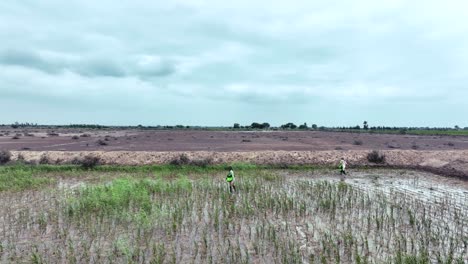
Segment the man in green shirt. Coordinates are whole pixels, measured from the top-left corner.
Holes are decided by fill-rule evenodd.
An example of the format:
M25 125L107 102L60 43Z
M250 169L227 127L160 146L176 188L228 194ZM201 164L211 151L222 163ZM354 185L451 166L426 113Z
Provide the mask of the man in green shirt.
M233 190L236 191L236 189L234 183L234 173L232 168L231 166L227 169L229 169L229 172L227 176L226 175L226 180L229 184L230 191L232 194Z

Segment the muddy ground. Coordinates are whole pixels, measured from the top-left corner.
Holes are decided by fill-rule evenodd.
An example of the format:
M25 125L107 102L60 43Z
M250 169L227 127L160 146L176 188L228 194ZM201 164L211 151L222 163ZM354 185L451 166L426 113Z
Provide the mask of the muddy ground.
M19 153L28 161L38 161L45 153L52 163L64 163L88 154L99 155L105 164L128 164L132 165L169 163L184 152L192 160L201 160L208 159L214 163L249 162L259 164L312 164L335 165L342 156L348 161L350 168L366 165L374 165L367 160L367 154L372 150L378 150L386 155L385 166L421 169L444 175L468 179L468 136L427 136L332 132L314 131L260 131L256 132L224 131L150 131L128 130L80 130L76 129L48 130L0 129L0 150L11 150L17 159Z

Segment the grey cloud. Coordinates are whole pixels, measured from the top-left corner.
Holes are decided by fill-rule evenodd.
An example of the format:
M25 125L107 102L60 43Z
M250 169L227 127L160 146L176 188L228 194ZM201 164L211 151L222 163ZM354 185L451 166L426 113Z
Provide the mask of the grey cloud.
M145 78L158 77L163 77L171 75L175 73L176 71L174 62L163 60L164 61L151 62L146 64L140 65L135 66L134 73L139 76L143 79Z
M0 58L0 64L5 65L16 66L20 66L22 67L35 69L41 71L52 74L57 74L62 70L62 66L54 62L48 61L39 55L32 52L15 50L8 50L1 53Z
M119 59L104 59L94 59L81 61L70 65L70 70L87 77L114 77L118 78L123 77L135 77L144 80L151 78L157 78L169 76L176 73L174 63L169 61L165 60L143 64L130 60L126 60L125 58Z
M44 72L44 73L56 75L63 73L64 69L86 77L114 77L118 78L127 77L134 77L142 79L164 77L176 73L175 63L167 60L161 60L144 64L141 64L136 61L121 59L105 59L103 55L83 56L83 59L70 59L70 57L77 57L77 55L72 54L68 56L48 57L33 51L9 49L0 53L0 64L6 66L19 66Z
M21 84L16 87L30 87L34 84L50 96L77 97L87 96L99 102L105 97L129 102L129 106L136 105L149 108L162 103L172 104L188 98L197 106L188 110L199 114L199 105L211 106L220 102L239 106L236 114L241 113L249 106L261 106L270 113L278 112L277 104L310 107L310 112L319 112L333 104L323 104L321 109L314 101L333 102L339 105L348 105L349 118L354 117L353 111L367 108L370 103L392 101L392 106L378 107L380 114L389 116L394 102L417 103L429 110L419 119L424 120L437 114L436 106L440 105L449 108L456 103L462 104L458 116L465 116L468 110L462 100L466 95L468 59L468 26L461 6L434 1L424 2L395 1L385 0L377 4L370 0L320 1L295 0L291 2L238 0L230 3L210 0L159 2L122 1L117 4L111 1L72 0L68 1L51 0L42 2L20 1L6 1L0 4L0 18L7 23L0 24L0 94L17 82ZM222 88L237 83L250 85L246 89L230 91ZM166 116L170 120L179 120L184 115L178 110ZM288 109L283 108L284 116L309 115ZM324 120L334 118L324 110ZM20 82L24 79L31 80L27 85ZM129 90L136 96L128 99ZM447 99L438 105L437 98ZM222 114L218 113L218 120L223 120ZM204 116L208 116L214 112L207 111ZM141 93L133 93L139 87ZM361 116L369 114L362 110Z
M81 75L89 77L95 77L99 76L106 77L125 77L127 74L122 66L117 63L110 60L92 60L90 61L86 61L82 63L78 63L74 65L71 65L71 70Z

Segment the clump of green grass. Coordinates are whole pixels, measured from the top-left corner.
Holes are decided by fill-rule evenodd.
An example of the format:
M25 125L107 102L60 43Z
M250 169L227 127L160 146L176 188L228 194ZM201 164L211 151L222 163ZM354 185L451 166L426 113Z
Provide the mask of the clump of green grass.
M35 176L31 170L4 170L0 172L0 191L22 191L28 189L36 189L43 186L54 182L54 179L49 178L42 176Z
M137 180L129 178L122 178L114 180L112 182L95 186L87 186L77 191L77 196L69 200L68 214L71 216L96 213L115 213L123 215L128 212L134 213L135 215L142 214L150 215L153 210L153 204L155 195L159 194L170 195L177 195L182 192L191 190L192 184L186 177L180 177L173 181L142 179Z

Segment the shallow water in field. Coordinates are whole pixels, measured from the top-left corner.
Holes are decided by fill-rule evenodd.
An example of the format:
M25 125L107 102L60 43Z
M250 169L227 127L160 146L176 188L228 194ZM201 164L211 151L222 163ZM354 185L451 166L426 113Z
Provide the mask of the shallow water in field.
M321 175L311 174L306 176L296 173L291 174L287 172L286 177L291 176L293 179L297 177L302 179L315 181L320 180L325 180L333 182L343 181L348 184L354 187L370 193L375 192L390 194L391 193L398 193L414 197L423 201L433 203L442 203L448 200L460 208L465 209L468 216L468 181L452 178L443 177L429 173L413 171L399 170L378 170L369 172L363 171L354 171L350 172L344 177L340 176L336 173L332 173L325 176Z

